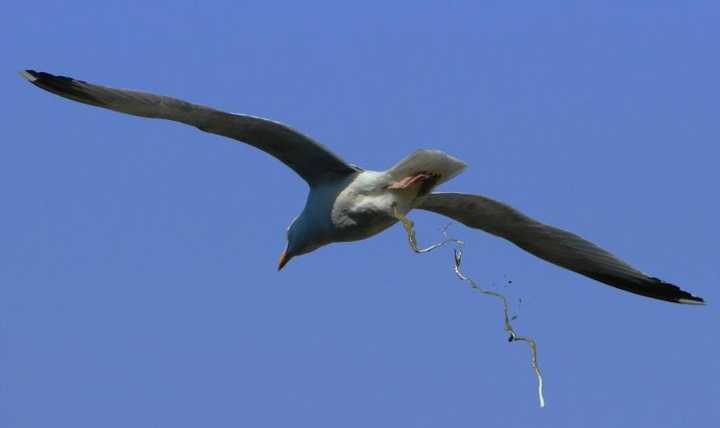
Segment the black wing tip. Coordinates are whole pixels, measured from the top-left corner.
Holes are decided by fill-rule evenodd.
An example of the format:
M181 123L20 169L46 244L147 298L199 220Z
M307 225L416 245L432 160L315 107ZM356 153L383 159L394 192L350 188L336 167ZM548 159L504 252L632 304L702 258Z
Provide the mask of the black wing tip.
M654 283L650 287L656 287L663 290L662 295L664 297L656 297L666 300L681 304L702 305L706 304L703 298L695 296L673 284L668 283L658 278L650 277L649 279Z
M77 80L69 77L50 74L50 73L38 71L30 69L26 69L19 72L20 75L27 80L32 83L38 85L42 83L49 83L55 81L66 81L67 83L72 82Z
M673 303L695 305L706 305L703 298L695 296L675 285L654 277L634 278L622 276L602 274L595 272L582 272L582 274L614 287L636 294Z
M48 73L27 69L20 72L20 75L34 85L49 92L77 101L103 107L105 104L90 94L87 90L89 83L66 76L55 75Z

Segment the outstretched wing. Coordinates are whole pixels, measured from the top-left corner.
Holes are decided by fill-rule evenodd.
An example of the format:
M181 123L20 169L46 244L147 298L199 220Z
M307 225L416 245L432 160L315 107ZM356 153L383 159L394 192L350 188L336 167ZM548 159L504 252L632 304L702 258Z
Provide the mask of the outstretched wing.
M703 304L703 299L692 295L676 286L646 275L594 244L572 233L538 222L507 205L482 196L456 193L432 193L417 208L434 212L450 217L472 228L477 228L510 241L521 248L549 262L617 288L641 295L671 302L691 304Z
M48 73L26 70L20 74L34 85L60 96L83 103L137 116L165 119L184 123L198 128L204 131L234 139L246 143L275 157L290 167L311 185L330 175L342 175L354 173L359 169L348 164L336 155L310 138L278 122L246 115L228 113L177 99L143 92L109 88L62 76L56 76Z

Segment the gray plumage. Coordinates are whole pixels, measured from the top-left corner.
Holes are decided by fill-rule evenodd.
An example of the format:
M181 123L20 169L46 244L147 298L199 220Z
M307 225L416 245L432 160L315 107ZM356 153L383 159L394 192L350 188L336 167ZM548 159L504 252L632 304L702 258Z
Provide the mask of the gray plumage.
M395 210L404 214L415 208L431 211L454 219L470 227L480 229L509 241L544 260L607 284L636 294L677 303L702 304L703 300L675 286L641 272L594 244L574 234L539 222L504 204L482 196L456 193L431 193L434 187L452 178L466 168L464 163L442 152L433 150L419 150L386 171L366 171L350 164L310 138L281 123L248 115L234 114L172 98L142 92L109 88L66 77L28 70L20 73L35 86L72 100L133 115L181 122L208 132L228 137L250 145L267 153L285 163L309 184L310 192L304 209L288 228L288 242L279 264L280 269L293 257L307 253L330 243L365 239L381 232L396 223Z

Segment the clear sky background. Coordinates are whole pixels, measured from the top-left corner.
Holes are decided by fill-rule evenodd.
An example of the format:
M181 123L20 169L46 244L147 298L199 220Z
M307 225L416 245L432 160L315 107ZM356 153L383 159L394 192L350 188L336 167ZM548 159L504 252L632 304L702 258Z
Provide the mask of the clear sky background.
M710 1L539 2L535 1L449 2L212 2L175 0L171 2L6 2L0 20L0 81L3 136L0 148L0 427L277 427L710 426L720 419L718 203L720 6ZM465 273L521 302L516 328L538 340L548 407L539 409L526 345L507 343L497 301L475 294L452 275L450 248L425 255L412 254L399 225L368 241L330 246L292 261L281 274L275 271L287 224L303 207L307 186L281 163L252 148L177 124L130 117L66 101L32 87L15 74L22 68L38 69L108 85L146 90L283 121L318 139L351 162L370 169L385 169L417 148L439 148L468 162L469 169L441 189L480 193L505 201L541 220L590 238L645 271L675 283L710 301L707 307L681 306L634 296L549 265L494 237L455 224L452 234L466 241ZM416 212L420 242L431 243L447 219Z

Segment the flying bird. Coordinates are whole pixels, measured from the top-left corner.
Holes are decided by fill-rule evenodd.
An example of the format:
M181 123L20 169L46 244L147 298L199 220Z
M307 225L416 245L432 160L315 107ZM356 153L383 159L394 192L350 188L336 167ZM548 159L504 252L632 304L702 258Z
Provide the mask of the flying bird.
M309 195L304 209L287 228L287 244L279 259L278 269L282 269L292 258L309 253L327 244L366 239L383 231L398 222L398 213L404 215L413 209L427 210L449 217L472 228L476 228L505 239L541 259L617 288L644 296L671 302L689 304L704 304L703 300L669 283L643 273L603 249L573 233L534 220L508 205L483 196L459 193L434 193L433 189L460 173L467 166L458 159L436 150L418 150L386 171L365 170L348 163L309 137L281 123L248 115L230 113L177 99L143 92L110 88L67 77L25 69L20 74L34 85L54 94L79 102L137 116L170 120L193 126L203 131L231 138L250 145L282 161L309 184Z

